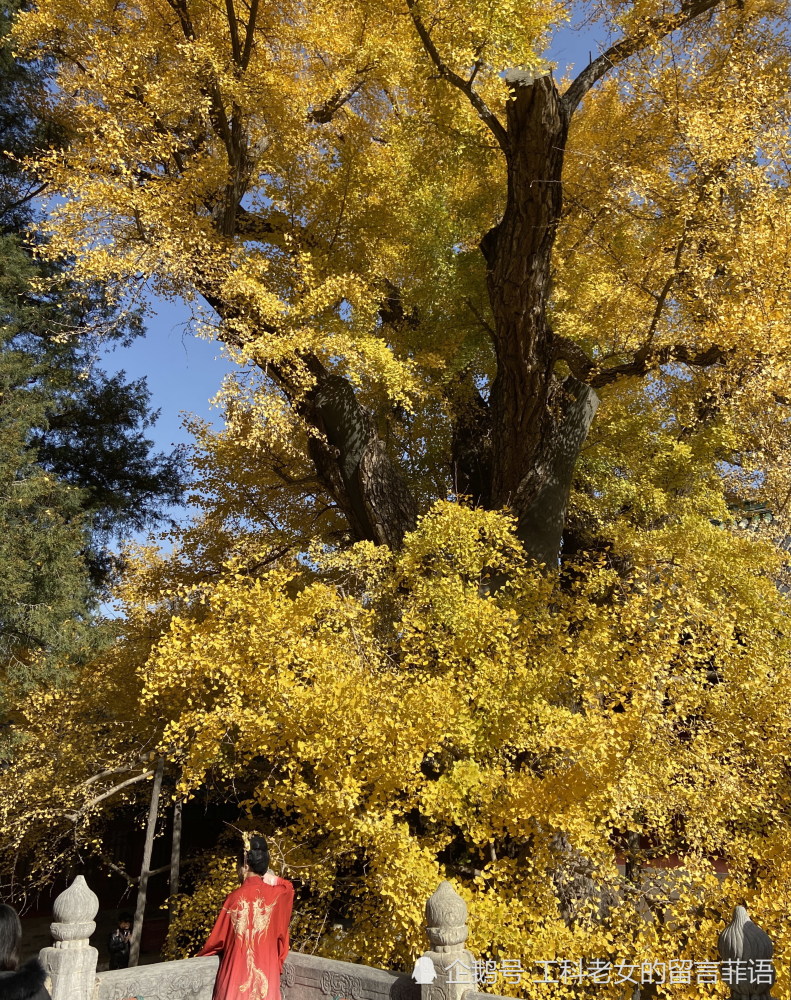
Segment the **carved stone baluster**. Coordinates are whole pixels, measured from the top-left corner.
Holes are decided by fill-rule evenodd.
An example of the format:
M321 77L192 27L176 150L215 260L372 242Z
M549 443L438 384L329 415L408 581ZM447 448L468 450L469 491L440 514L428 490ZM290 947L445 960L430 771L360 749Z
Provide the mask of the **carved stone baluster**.
M417 961L413 975L420 982L421 1000L461 1000L464 993L475 988L473 955L463 947L468 936L466 903L455 891L449 882L444 880L426 903L427 932L431 946ZM431 965L434 973L433 981L427 982L431 977Z
M50 981L49 988L52 1000L89 1000L93 996L98 956L98 950L90 946L89 939L96 929L94 920L99 908L98 898L89 888L83 876L79 874L66 890L56 898L53 909L54 921L50 926L54 946L42 949L39 956Z
M718 940L718 952L723 961L730 962L729 973L723 968L723 979L729 982L731 1000L771 1000L770 991L776 977L771 961L773 954L773 945L765 931L753 922L744 906L737 906L734 910L731 923L720 933ZM736 962L745 964L736 966Z

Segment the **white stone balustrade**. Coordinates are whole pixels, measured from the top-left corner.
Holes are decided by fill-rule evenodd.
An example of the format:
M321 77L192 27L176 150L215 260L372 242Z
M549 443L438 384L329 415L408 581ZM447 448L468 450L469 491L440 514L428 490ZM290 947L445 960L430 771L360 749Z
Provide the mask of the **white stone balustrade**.
M427 934L430 946L418 960L413 970L421 985L417 985L410 974L392 972L291 951L285 964L281 984L282 1000L484 1000L509 1000L489 994L479 994L467 977L474 966L473 955L464 947L468 936L466 903L445 880L426 903ZM140 966L136 968L96 973L98 953L88 941L95 928L98 900L81 875L56 899L51 929L54 943L39 954L46 971L52 1000L123 1000L138 996L148 1000L210 1000L218 963L215 956ZM764 931L751 921L745 907L735 908L732 922L719 936L718 947L721 958L742 961L772 959L773 947ZM731 988L731 1000L770 1000L771 983L738 985Z

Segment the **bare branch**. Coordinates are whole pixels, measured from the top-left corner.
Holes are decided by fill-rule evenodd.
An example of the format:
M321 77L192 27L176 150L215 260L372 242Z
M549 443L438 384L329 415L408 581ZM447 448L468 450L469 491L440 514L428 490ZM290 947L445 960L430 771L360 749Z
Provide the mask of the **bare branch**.
M556 360L565 361L574 376L581 381L586 381L595 366L594 362L583 349L571 339L556 334L553 339Z
M136 769L134 766L126 765L122 765L117 767L108 769L92 776L83 782L83 786L89 785L106 777L116 774L127 773Z
M328 124L340 109L360 91L365 81L361 79L351 87L338 91L324 102L313 109L308 114L308 122L315 124Z
M440 55L418 12L416 0L405 0L415 27L427 53L437 68L441 77L465 94L478 115L494 136L503 152L508 156L509 150L509 142L506 129L472 86L473 78L465 80L449 68Z
M565 361L575 378L595 388L600 388L626 377L642 377L652 369L668 363L676 362L692 367L708 367L726 360L726 352L716 345L700 351L693 351L685 345L669 345L652 352L648 341L637 351L630 361L597 371L597 364L580 346L570 339L556 334L553 341L556 359Z
M679 273L682 257L686 243L688 231L688 221L685 221L684 225L674 258L673 269L664 284L659 294L656 298L656 304L647 335L645 350L649 350L670 291Z
M38 185L21 197L4 205L4 212L9 213L15 209L22 206L35 198L47 188L47 183L45 182ZM2 151L0 157L6 159L11 159L10 155Z
M137 883L138 879L129 875L129 873L122 867L110 860L106 856L102 855L100 857L100 863L123 878L129 886L135 885Z
M295 228L293 221L286 213L273 210L262 216L239 206L236 212L236 234L246 239L268 243L278 246L284 246L284 234L294 232Z
M140 880L140 876L132 876L121 866L112 861L104 855L101 855L99 859L101 864L117 874L125 880L129 886L135 886L139 884ZM170 865L165 865L148 873L150 877L170 871Z
M127 780L117 785L85 803L77 811L65 813L66 818L73 822L77 822L86 812L97 805L101 802L109 798L125 788L153 776L155 772L150 770Z
M722 4L722 0L684 0L678 11L649 19L645 27L632 36L620 39L594 60L579 74L566 91L562 98L565 109L569 117L574 112L585 95L609 70L646 47L652 42L662 38L681 28L705 13Z
M492 338L496 336L496 332L493 327L472 301L468 295L464 300L464 301L468 308L480 325Z

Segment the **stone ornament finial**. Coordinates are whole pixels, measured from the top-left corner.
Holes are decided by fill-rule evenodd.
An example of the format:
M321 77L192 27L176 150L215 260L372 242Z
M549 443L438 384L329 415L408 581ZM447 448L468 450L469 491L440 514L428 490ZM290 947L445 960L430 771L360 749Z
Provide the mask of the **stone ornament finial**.
M737 960L751 962L744 982L734 982L730 984L731 997L735 1000L769 1000L770 991L775 979L775 973L773 967L769 975L764 972L762 977L770 978L770 982L749 982L752 965L756 960L771 960L773 953L773 945L767 933L751 920L747 909L743 906L735 906L731 922L720 934L718 940L718 953L723 960Z
M464 1000L464 993L475 990L475 979L472 973L474 966L474 957L464 946L468 936L467 919L468 913L467 904L448 881L442 881L426 903L426 919L430 950L424 953L416 964L414 977L420 988L420 1000ZM429 975L429 964L433 967L434 975Z
M54 903L53 910L54 921L50 926L55 948L60 949L87 948L89 944L89 939L96 929L95 918L99 908L99 900L95 893L90 889L82 875L78 875L67 889L58 896Z
M467 918L468 912L466 903L456 892L448 881L443 881L426 903L427 932L433 951L441 953L459 950L468 938Z
M88 1000L94 995L98 951L90 945L89 939L96 927L94 919L98 911L99 903L97 896L91 891L82 875L76 877L70 886L56 898L53 908L54 921L50 926L54 945L41 950L39 957L47 975L47 987L52 1000Z

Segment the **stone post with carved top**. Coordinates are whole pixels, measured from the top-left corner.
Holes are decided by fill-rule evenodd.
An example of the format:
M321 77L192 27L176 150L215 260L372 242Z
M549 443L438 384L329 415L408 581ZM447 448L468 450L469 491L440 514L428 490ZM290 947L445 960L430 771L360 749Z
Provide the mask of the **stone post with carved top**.
M767 933L751 920L747 909L743 906L735 906L731 922L720 934L718 940L718 951L722 961L722 978L730 987L731 1000L773 1000L770 995L776 976L773 964L773 945Z
M54 945L41 950L39 957L48 977L48 988L53 1000L90 1000L93 994L96 977L98 951L90 945L89 939L96 929L95 919L99 906L98 898L89 888L83 876L79 874L66 890L56 898L53 909L54 921L50 926Z
M429 959L434 968L435 976L432 983L425 983L425 976L421 976L421 1000L461 1000L464 993L469 990L475 990L474 957L464 946L468 936L466 903L456 892L448 881L443 881L426 903L427 932L431 947L422 955L422 960Z

